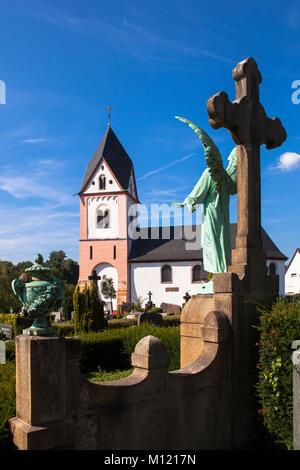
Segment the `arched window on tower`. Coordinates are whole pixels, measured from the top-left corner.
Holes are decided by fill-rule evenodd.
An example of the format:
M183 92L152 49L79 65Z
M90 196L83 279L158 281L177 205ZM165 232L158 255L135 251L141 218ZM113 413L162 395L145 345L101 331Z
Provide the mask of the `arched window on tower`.
M97 214L97 228L109 228L110 221L110 217L109 210L107 209L98 209Z
M172 269L170 265L164 265L161 269L161 283L172 283Z
M106 188L106 177L103 175L102 174L99 178L99 190L105 190Z
M201 279L201 265L194 265L192 269L192 282L199 282Z

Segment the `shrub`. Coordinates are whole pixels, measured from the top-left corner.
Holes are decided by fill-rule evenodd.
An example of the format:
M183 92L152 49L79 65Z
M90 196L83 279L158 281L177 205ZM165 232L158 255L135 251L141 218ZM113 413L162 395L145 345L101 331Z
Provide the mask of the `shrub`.
M75 333L75 328L73 324L56 323L52 323L51 326L51 327L56 329L57 335L65 337L68 336L73 336Z
M161 327L154 325L150 323L144 323L135 328L128 329L128 334L123 337L124 352L130 361L131 355L134 351L136 345L142 338L146 336L151 335L156 337L162 341L166 347L170 359L169 366L169 370L175 370L180 368L180 332L179 328L175 327Z
M152 307L150 310L151 313L162 313L163 311L163 309L159 307Z
M9 428L8 420L15 416L16 412L15 407L15 366L14 362L8 362L4 365L0 365L0 450L11 450L13 446L11 439L11 434Z
M172 314L174 315L169 315L163 316L163 326L178 326L180 325L180 321L181 315L179 314Z
M77 334L81 332L96 331L100 331L104 329L106 323L104 319L104 315L103 306L100 301L98 295L96 287L93 282L90 289L85 283L84 289L81 293L79 285L76 286L73 297L74 313L74 317L75 333Z
M267 429L277 444L287 449L292 449L293 443L293 376L291 354L292 356L291 346L294 340L300 340L300 303L289 303L283 300L275 303L270 309L261 306L259 309L260 313L260 324L257 329L260 331L259 356L259 377L257 387L258 396L262 407L259 411L263 418L263 421Z
M81 353L80 364L82 372L89 372L97 370L99 367L103 370L110 371L118 369L125 369L130 367L128 360L122 353L123 349L122 336L127 329L120 329L106 330L100 333L99 332L95 333L94 332L84 333L80 335L81 345Z
M138 341L145 336L150 335L158 337L165 345L170 357L170 370L178 369L180 360L180 333L178 327L158 327L148 323L136 327L132 327L108 330L100 333L89 333L80 335L81 343L81 370L84 372L96 371L99 367L106 371L130 369L131 365L131 355Z
M136 325L137 324L137 320L135 319L128 319L124 318L120 320L115 319L111 320L108 320L107 324L108 328L109 329L113 329L124 328Z

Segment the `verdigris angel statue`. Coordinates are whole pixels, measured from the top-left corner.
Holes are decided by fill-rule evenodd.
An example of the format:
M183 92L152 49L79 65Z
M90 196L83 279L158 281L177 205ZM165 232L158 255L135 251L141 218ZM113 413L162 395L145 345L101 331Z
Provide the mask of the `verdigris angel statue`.
M209 136L200 128L187 119L176 116L176 118L185 123L194 130L201 141L203 146L207 168L203 173L200 179L192 191L186 198L183 203L173 203L174 206L181 207L187 206L190 212L194 212L200 204L203 204L203 220L201 236L201 242L203 250L203 264L206 271L212 273L218 273L227 272L227 268L231 263L230 225L229 220L229 203L230 195L237 194L237 163L236 146L229 155L229 164L226 170L223 166L222 158L217 147ZM205 292L212 291L212 281L205 286Z

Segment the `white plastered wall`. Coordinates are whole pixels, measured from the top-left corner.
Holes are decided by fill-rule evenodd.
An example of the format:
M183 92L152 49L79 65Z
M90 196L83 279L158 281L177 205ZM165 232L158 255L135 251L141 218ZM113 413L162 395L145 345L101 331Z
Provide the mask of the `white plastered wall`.
M120 191L121 189L116 180L105 161L102 160L97 171L94 175L87 188L85 191L85 194L92 194L97 193L101 194L107 192L113 192ZM106 186L104 190L99 190L99 177L103 175L106 179Z
M279 275L279 296L281 297L285 295L285 262L282 260L276 260L268 259L266 263L268 268L269 268L269 266L272 262L275 266L276 270L276 274Z
M285 275L285 293L288 294L296 294L300 293L300 253L298 252L297 252Z
M202 261L196 262L178 262L166 263L162 262L152 263L131 263L131 301L135 303L138 297L142 297L143 301L143 307L148 300L148 295L149 289L153 293L152 297L152 301L158 308L162 302L176 304L181 306L185 302L183 298L187 291L191 295L196 294L199 283L192 283L192 267L197 264L202 265ZM172 283L161 283L161 267L167 264L172 266ZM167 292L165 288L178 288L178 291L174 292Z

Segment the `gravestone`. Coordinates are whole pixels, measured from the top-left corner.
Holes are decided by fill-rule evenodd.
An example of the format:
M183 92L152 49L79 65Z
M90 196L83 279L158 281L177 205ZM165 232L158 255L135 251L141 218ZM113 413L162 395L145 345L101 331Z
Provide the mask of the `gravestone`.
M11 325L1 324L0 325L0 332L1 332L6 335L7 339L12 340L13 338L13 327Z
M0 340L0 364L6 364L6 350L5 343L4 341Z
M146 322L152 323L158 326L162 326L163 324L162 314L151 312L146 312L139 315L138 320L138 325L139 325Z
M166 312L168 304L164 302L163 301L160 305L160 308L164 311Z
M61 322L62 320L62 311L54 311L50 313L52 317L54 322Z
M148 293L148 301L145 305L145 311L150 311L154 306L155 308L155 304L153 304L152 300L152 296L153 294L150 290Z
M166 311L167 315L171 315L175 314L180 313L181 309L182 308L178 305L174 304L168 304L167 307Z

